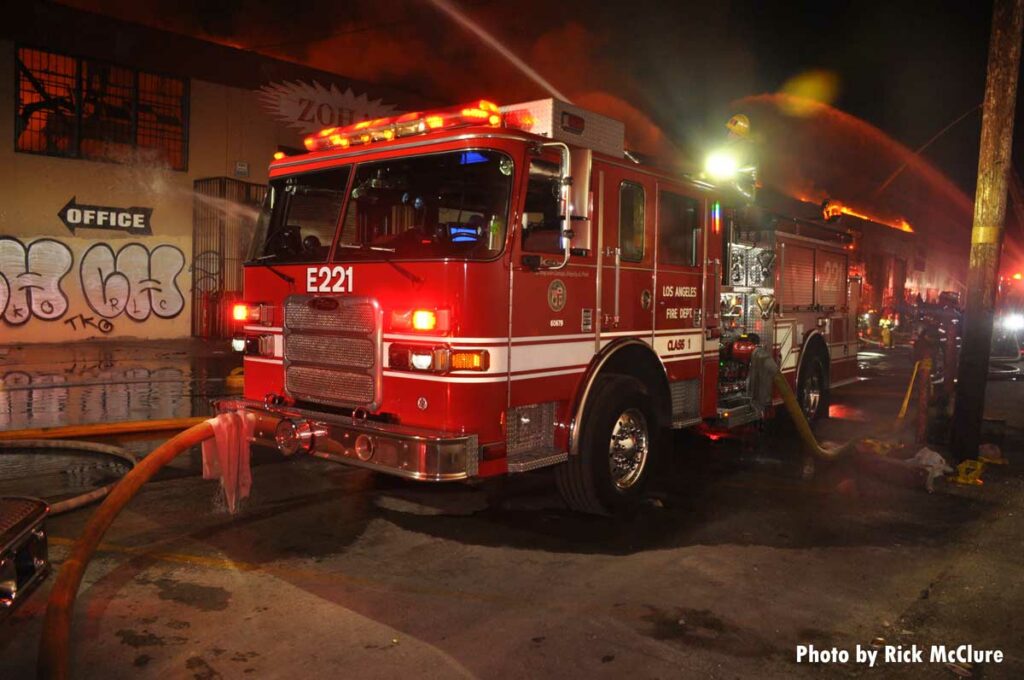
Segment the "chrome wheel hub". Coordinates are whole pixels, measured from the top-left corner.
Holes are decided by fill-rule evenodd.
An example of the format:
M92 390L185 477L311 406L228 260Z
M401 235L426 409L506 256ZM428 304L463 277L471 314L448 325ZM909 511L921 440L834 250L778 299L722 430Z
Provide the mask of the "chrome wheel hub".
M807 380L804 386L801 403L802 408L805 415L809 420L817 413L821 397L821 379L819 374L815 371Z
M630 408L621 414L614 425L609 442L609 462L612 480L618 489L626 490L635 485L642 475L648 458L649 448L649 436L647 420L641 410Z

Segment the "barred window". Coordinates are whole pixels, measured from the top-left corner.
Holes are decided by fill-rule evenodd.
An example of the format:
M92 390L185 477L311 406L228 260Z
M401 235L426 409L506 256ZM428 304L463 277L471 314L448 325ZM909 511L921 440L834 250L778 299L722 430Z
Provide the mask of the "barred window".
M186 80L147 73L99 61L72 57L35 49L18 47L17 52L16 151L121 163L140 162L166 166L178 170L187 170L188 84Z

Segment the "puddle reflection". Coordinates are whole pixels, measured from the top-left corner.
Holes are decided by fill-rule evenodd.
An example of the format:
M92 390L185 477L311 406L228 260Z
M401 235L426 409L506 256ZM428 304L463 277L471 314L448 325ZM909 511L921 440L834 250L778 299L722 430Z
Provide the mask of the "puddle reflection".
M105 348L91 353L76 349L26 352L21 361L14 357L0 367L0 430L47 427L93 423L187 417L211 414L209 400L226 394L224 378L239 361L234 355L223 353L193 356L188 352L127 350L118 348Z

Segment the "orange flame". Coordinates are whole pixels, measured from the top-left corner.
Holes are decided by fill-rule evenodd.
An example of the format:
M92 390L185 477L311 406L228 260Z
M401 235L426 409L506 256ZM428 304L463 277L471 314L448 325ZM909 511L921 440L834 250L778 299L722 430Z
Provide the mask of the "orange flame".
M908 222L903 218L899 218L892 220L870 215L860 212L854 210L848 206L831 198L825 206L823 210L823 215L825 219L830 219L838 217L841 215L847 215L868 221L873 222L908 233L914 233L914 230ZM809 203L818 203L818 202L801 195L798 200Z

